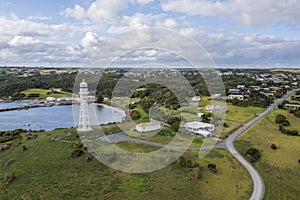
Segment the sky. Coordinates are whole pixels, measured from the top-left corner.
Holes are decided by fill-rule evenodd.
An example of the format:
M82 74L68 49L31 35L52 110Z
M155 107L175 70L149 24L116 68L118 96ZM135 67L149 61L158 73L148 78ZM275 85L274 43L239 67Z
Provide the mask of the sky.
M157 27L157 32L161 29L169 30L170 35L167 41L178 46L183 46L184 37L199 44L203 51L185 46L182 51L188 51L196 57L205 52L218 67L300 67L300 5L299 0L286 0L282 1L266 0L141 0L70 0L66 1L56 0L47 1L43 0L0 0L0 66L78 66L85 62L95 49L105 49L107 52L101 54L108 60L120 55L119 63L126 63L126 65L141 64L145 61L155 63L176 63L176 52L153 48L159 47L162 42L161 33L147 32L137 34L135 31L153 27ZM118 37L122 33L132 31L131 37ZM111 38L120 38L113 43L108 42ZM142 51L134 49L139 47L148 49ZM112 45L106 48L101 45ZM149 44L154 45L151 50ZM120 56L126 52L127 56Z

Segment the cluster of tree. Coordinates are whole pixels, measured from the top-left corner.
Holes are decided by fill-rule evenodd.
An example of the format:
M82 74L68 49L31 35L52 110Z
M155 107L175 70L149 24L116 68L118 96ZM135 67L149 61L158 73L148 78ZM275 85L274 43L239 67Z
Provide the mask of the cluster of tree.
M159 89L159 90L150 94L149 96L145 97L138 102L138 105L147 113L148 113L151 106L155 105L159 106L163 106L170 109L175 110L176 110L181 107L177 98L173 92L166 88L162 88L164 89Z
M284 115L280 114L278 114L277 116L276 114L275 122L284 126L289 126L290 124L290 123L286 118Z
M257 107L265 107L269 106L272 102L272 99L261 94L257 92L250 92L252 93L248 97L243 100L234 99L230 100L227 101L232 104L232 105L244 107L252 106Z
M255 148L252 148L248 149L245 153L246 158L251 162L255 162L259 160L261 157L261 153Z
M174 131L178 131L179 127L180 127L181 119L178 117L168 117L166 123L170 125L172 130Z
M192 160L186 160L184 156L182 156L177 160L177 164L178 164L182 167L186 168L190 171L192 172L192 176L196 179L200 179L202 176L202 169L200 165L199 164L199 163L191 161Z
M294 114L294 116L300 118L300 110L289 110L289 112Z
M292 130L286 129L281 125L279 125L279 131L284 134L286 134L292 136L298 136L299 135L299 131L295 130Z
M25 96L19 92L21 92L21 91L34 88L48 89L53 87L58 88L62 88L62 90L68 92L72 92L74 84L75 76L74 74L57 75L53 74L55 75L40 76L24 77L25 78L5 76L1 77L0 78L0 98L7 98L10 96L14 99L21 99Z

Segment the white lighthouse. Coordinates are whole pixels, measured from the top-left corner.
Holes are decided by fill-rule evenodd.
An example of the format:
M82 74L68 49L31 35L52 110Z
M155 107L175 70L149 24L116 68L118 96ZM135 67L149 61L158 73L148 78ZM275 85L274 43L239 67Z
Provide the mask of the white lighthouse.
M88 96L89 92L88 89L88 85L85 81L84 78L83 80L80 84L80 93L79 91L80 99L80 106L79 121L77 130L80 131L88 131L92 130L92 129L89 122L88 107Z

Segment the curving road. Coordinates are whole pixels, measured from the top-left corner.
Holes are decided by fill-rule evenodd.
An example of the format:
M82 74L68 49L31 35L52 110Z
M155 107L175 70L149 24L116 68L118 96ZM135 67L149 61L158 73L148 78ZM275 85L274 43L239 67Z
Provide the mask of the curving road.
M256 169L245 159L243 157L235 148L234 145L234 141L242 134L247 130L254 125L268 114L285 100L297 91L298 89L297 90L293 90L288 92L288 93L278 100L269 106L266 110L251 121L232 134L225 140L223 142L230 153L247 169L253 181L253 189L252 194L250 198L250 200L262 200L264 197L265 189L263 180Z
M146 144L158 147L170 148L190 150L208 149L217 148L224 148L228 150L248 171L253 181L253 190L251 195L250 200L261 200L264 198L265 188L264 183L260 175L256 169L235 149L234 145L234 141L242 134L247 130L253 126L268 114L285 100L293 94L300 89L289 91L289 92L281 98L269 106L264 112L260 114L254 119L243 126L220 143L216 145L212 146L194 147L190 147L174 146L153 142L128 137L125 133L122 132L98 138L98 139L109 142L113 143L117 143L123 141L128 141Z

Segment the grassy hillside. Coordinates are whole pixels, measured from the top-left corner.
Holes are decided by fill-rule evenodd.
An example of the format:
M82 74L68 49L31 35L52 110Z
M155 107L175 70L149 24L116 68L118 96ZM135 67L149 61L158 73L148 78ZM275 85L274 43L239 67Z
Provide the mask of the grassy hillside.
M20 93L24 93L27 98L29 94L39 94L38 100L39 99L46 99L48 97L53 97L57 98L64 97L70 97L73 95L70 93L62 92L58 93L54 93L50 90L44 89L28 89L23 91Z
M266 186L266 194L265 199L299 199L300 193L299 184L300 186L300 163L297 162L300 158L300 137L294 136L289 136L281 133L278 129L278 124L275 123L275 116L278 114L284 114L292 125L285 128L300 130L300 119L284 110L277 110L274 111L266 117L255 126L241 136L235 144L238 150L243 154L248 148L253 146L263 153L261 160L254 164L254 166L262 176ZM271 144L275 144L278 148L277 150L270 149Z
M38 139L33 139L26 141L20 145L0 153L0 199L200 199L247 199L251 192L251 180L245 169L229 154L223 150L216 150L212 152L205 159L199 160L197 151L192 151L186 152L184 156L188 159L199 162L203 169L203 177L198 180L194 179L189 171L175 163L161 170L155 172L144 174L130 174L121 172L108 168L96 160L87 161L88 153L85 151L83 155L77 159L71 158L70 154L74 149L72 146L72 141L77 139L74 135L66 138L66 134L73 131L69 129L60 129L47 133L39 133ZM123 148L128 148L133 151L141 152L155 150L156 148L134 143L124 143L118 144ZM9 184L4 183L4 177L6 173L16 173L16 180ZM218 170L216 174L207 169L208 163L215 163ZM55 137L61 137L64 141L50 141ZM11 165L7 166L5 164L9 160L13 161ZM21 150L25 144L27 151Z

